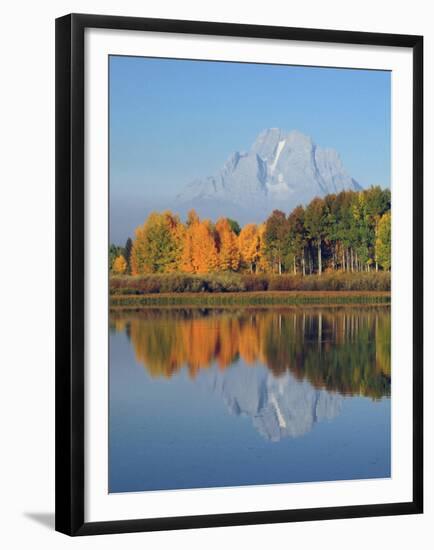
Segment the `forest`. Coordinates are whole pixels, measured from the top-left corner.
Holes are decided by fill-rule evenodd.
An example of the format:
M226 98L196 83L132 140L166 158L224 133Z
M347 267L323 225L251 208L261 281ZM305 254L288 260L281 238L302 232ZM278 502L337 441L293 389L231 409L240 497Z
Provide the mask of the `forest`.
M190 211L185 223L175 214L170 211L151 213L143 224L136 229L134 239L129 238L123 247L111 244L109 252L109 266L111 275L120 276L124 275L141 276L152 274L170 274L211 275L236 273L258 275L273 275L291 274L301 277L316 275L320 277L325 273L366 273L391 270L391 191L377 186L359 192L347 191L313 199L306 207L298 206L288 213L275 209L262 224L248 223L241 228L237 221L222 217L214 223L207 219L201 220L194 210Z

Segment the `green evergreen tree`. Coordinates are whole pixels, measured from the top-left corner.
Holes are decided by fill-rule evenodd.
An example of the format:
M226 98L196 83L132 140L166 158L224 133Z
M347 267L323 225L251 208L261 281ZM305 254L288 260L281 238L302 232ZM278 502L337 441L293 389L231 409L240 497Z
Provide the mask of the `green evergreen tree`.
M133 244L132 239L128 238L125 245L124 250L124 255L123 255L125 259L127 264L126 271L127 274L131 274L131 255Z

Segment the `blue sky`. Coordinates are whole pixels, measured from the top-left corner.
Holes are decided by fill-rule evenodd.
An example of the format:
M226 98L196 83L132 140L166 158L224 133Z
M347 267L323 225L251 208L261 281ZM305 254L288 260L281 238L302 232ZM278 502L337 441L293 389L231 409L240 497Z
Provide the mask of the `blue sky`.
M374 184L390 186L390 73L377 71L162 59L112 56L110 60L110 188L112 211L117 200L124 203L174 196L189 180L214 174L234 150L248 150L259 132L266 128L277 127L287 130L296 129L311 136L314 142L321 146L334 148L338 151L348 172L365 187Z

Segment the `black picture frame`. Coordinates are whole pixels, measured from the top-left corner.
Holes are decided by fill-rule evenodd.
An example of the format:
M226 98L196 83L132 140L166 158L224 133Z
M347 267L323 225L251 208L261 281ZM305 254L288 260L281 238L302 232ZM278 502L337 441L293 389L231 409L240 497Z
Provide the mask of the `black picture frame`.
M423 505L423 36L417 36L235 24L81 14L70 14L56 20L56 297L56 530L71 536L258 524L422 513ZM85 421L84 398L85 389L84 368L84 296L85 292L84 263L85 224L84 219L85 198L84 187L84 59L85 53L84 34L85 28L94 28L240 37L347 44L371 45L411 48L413 52L413 321L413 496L410 502L257 512L125 520L85 523L85 450L84 431Z

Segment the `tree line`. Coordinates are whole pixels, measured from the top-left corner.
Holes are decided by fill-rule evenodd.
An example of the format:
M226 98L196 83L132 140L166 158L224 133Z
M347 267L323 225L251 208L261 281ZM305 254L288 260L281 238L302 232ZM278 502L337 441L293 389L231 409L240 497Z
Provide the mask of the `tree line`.
M149 273L171 273L175 272L204 274L219 272L228 272L316 274L321 275L323 271L365 272L391 269L391 191L377 186L359 192L345 191L320 198L314 198L306 207L298 206L287 215L282 210L274 210L265 222L258 224L250 223L241 228L235 220L222 217L214 223L207 219L201 220L194 210L190 211L184 224L176 214L169 211L151 213L143 224L136 229L134 240L129 238L124 247L110 246L109 259L111 272L115 274L143 275Z

